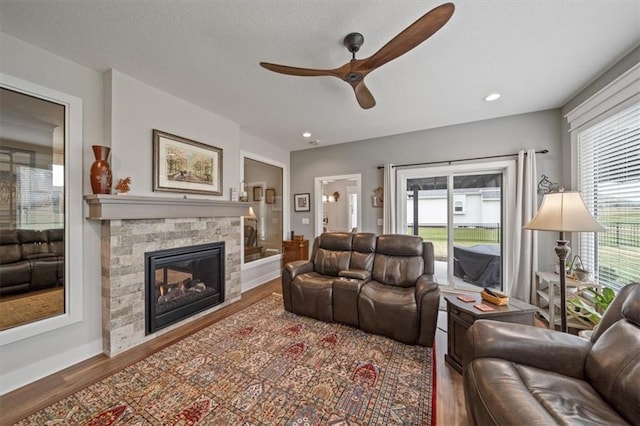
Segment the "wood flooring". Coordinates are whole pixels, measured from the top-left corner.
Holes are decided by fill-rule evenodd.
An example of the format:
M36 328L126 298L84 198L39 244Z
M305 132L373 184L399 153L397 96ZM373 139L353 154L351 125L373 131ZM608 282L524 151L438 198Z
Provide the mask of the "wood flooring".
M104 355L98 355L76 365L44 378L0 397L0 426L10 425L45 407L78 391L150 355L175 342L252 304L273 293L281 293L280 278L243 293L241 300L204 317L162 335L152 340L111 358ZM436 368L437 384L436 388L437 398L436 411L437 425L447 426L452 425L460 425L464 426L469 424L465 410L461 376L443 361L447 346L446 323L446 313L440 312L436 337Z

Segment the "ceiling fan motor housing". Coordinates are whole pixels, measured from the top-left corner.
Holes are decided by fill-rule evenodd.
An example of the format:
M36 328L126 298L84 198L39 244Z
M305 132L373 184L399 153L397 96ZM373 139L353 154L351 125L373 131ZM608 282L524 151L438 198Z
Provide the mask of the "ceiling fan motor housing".
M345 47L350 51L348 52L354 53L358 51L364 42L364 38L362 34L358 33L349 33L344 39L343 43Z

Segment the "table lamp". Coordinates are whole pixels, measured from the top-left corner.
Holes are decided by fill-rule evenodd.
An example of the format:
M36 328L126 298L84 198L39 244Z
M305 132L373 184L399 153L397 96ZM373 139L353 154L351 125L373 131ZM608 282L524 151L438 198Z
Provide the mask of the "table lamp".
M596 221L588 210L580 193L560 190L559 192L545 194L540 207L535 217L525 225L524 229L548 231L559 231L559 238L556 242L555 251L559 259L561 332L567 332L566 295L566 278L565 263L570 251L567 240L563 237L565 232L598 232L607 230ZM548 309L556 309L551 305ZM553 291L553 287L548 290Z

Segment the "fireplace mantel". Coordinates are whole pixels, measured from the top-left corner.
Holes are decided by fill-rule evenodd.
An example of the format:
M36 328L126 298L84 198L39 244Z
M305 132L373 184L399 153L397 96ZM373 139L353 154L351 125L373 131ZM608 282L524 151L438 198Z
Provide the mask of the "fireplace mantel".
M201 199L140 196L126 195L95 195L91 194L83 196L88 206L87 219L96 220L141 219L184 218L201 218L239 216L249 215L249 204L244 202L221 201Z

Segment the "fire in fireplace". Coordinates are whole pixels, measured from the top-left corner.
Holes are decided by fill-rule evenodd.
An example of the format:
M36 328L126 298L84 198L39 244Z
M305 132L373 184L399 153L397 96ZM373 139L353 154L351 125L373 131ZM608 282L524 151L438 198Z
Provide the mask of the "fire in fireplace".
M224 242L206 244L145 253L146 334L152 333L197 313L217 305L224 301Z

